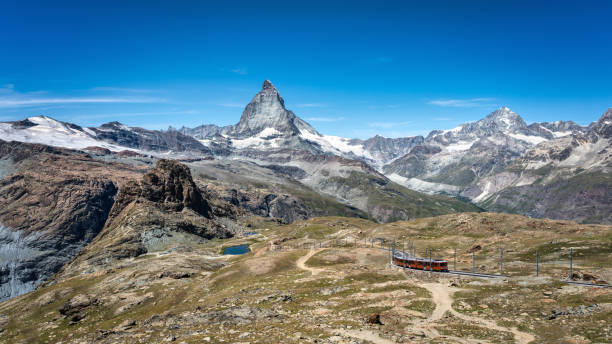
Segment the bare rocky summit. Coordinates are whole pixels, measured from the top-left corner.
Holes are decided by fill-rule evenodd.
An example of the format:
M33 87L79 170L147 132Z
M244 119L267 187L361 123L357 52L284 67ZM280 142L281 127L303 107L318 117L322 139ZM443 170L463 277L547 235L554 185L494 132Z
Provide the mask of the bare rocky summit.
M208 239L232 237L232 228L228 228L228 224L236 217L236 213L224 212L223 224L217 219L210 204L202 195L193 181L188 167L176 161L162 159L158 161L156 167L144 174L141 180L128 182L120 189L103 230L63 271L73 273L77 271L108 268L122 259L135 257L149 252L160 251L192 242L201 242Z

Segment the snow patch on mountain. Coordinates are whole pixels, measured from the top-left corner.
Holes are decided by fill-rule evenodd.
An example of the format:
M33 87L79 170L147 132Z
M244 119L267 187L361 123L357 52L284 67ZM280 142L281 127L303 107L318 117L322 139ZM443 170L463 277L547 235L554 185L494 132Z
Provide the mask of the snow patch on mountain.
M92 146L98 146L106 148L112 151L121 151L127 148L118 146L104 142L95 138L95 133L90 130L85 130L77 126L72 126L49 117L45 116L34 116L26 119L33 125L29 126L17 126L12 123L0 123L0 139L7 141L17 141L21 142L45 144L53 146L62 147L73 149L81 149Z
M428 182L417 178L407 178L402 176L394 173L387 175L390 180L408 188L418 191L430 194L442 193L453 194L458 194L460 188L456 186L447 184L439 183Z
M469 150L472 146L472 145L478 141L479 140L474 140L472 141L462 141L455 143L450 144L445 146L441 146L441 147L444 151L451 152L456 152Z
M351 144L352 140L336 136L323 135L306 130L300 130L300 136L304 139L319 144L324 151L332 153L350 154L351 153L359 157L364 157L370 159L374 159L364 148L362 144Z
M276 129L268 127L264 129L255 136L249 137L243 139L237 138L231 140L232 144L235 148L241 149L250 148L261 148L265 147L270 148L280 148L280 143L279 136L283 134ZM203 143L211 140L198 140ZM209 144L211 142L206 142Z
M513 133L508 133L507 135L516 139L524 141L534 145L536 145L542 142L547 141L549 140L543 137Z

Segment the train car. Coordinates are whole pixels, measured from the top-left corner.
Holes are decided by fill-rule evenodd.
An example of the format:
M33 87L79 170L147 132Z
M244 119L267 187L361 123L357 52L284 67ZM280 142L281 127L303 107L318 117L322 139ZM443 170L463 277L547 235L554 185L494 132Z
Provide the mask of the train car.
M414 269L429 271L448 272L448 262L445 260L426 259L417 257L409 256L401 252L396 252L393 256L393 263L398 266L407 268Z

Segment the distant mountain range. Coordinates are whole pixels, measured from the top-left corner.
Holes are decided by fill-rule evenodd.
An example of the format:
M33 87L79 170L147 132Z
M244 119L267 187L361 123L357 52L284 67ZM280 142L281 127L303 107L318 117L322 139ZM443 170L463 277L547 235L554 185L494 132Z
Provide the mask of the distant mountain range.
M611 159L610 132L612 109L608 109L599 120L588 126L563 121L526 124L520 116L504 106L476 122L466 123L449 130L435 130L425 137L388 138L376 136L366 140L344 138L320 134L313 127L286 108L283 98L270 81L266 80L261 89L246 106L238 124L222 127L211 125L163 131L129 127L117 122L108 123L96 128L86 128L41 116L28 118L20 121L0 123L0 139L43 144L83 150L132 151L139 154L187 159L214 159L280 166L296 181L320 193L372 214L379 222L414 216L400 206L384 212L375 203L386 204L395 192L384 188L405 188L429 194L439 194L471 201L483 209L523 214L534 217L547 217L585 222L612 223L612 202L609 196ZM459 208L449 203L441 207Z

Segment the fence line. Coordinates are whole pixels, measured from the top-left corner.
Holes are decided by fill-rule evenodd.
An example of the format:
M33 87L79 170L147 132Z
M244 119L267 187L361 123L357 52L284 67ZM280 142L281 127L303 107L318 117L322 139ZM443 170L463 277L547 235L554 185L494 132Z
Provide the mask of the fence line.
M393 258L396 252L405 257L417 257L418 249L412 240L401 239L401 246L399 240L380 237L366 237L362 240L355 237L341 239L315 240L296 244L270 243L270 250L283 251L294 249L339 248L378 248L389 252L390 265L394 265ZM443 259L448 263L449 271L444 273L469 276L490 278L499 277L510 277L504 273L504 247L499 247L499 263L491 267L490 263L495 261L492 254L483 253L476 255L476 249L467 250L471 255L468 266L458 266L457 247L453 247L452 260L452 271L450 267L451 259ZM574 256L574 249L570 247L567 266L570 270L566 278L561 281L578 285L585 285L597 287L611 287L611 284L600 284L575 281ZM563 266L559 267L558 262L554 261L546 263L541 261L540 252L536 250L532 270L536 277L540 277L541 268L552 265L552 271L558 274L564 270ZM434 251L428 247L423 249L423 259L430 262L434 262ZM407 268L403 265L403 269L432 272L436 271ZM479 261L488 263L478 268ZM486 271L496 271L490 274Z

